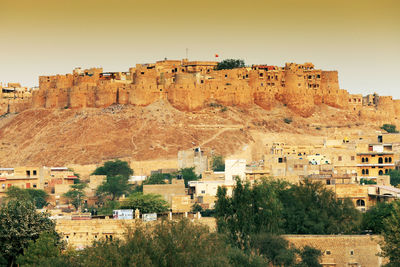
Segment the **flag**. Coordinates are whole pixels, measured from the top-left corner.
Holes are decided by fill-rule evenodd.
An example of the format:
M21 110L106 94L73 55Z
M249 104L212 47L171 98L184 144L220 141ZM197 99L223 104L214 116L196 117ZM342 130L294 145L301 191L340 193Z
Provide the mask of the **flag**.
M220 56L217 54L215 54L215 57L218 58Z

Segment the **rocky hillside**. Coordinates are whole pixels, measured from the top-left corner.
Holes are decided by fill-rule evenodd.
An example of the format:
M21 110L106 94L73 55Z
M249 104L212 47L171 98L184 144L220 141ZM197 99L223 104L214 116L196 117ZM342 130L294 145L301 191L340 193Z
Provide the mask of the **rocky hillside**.
M283 140L288 143L306 143L321 142L326 135L332 137L378 128L378 122L361 122L354 113L322 105L310 118L304 118L296 115L285 106L277 106L272 111L267 111L255 105L247 109L210 104L207 108L197 112L184 112L176 110L168 102L158 101L146 107L115 105L102 109L36 109L28 110L18 113L0 117L0 166L36 165L55 166L70 164L91 164L114 158L123 158L133 160L163 159L176 157L179 150L200 146L211 147L218 153L225 155L237 154L246 145L261 146L268 141Z

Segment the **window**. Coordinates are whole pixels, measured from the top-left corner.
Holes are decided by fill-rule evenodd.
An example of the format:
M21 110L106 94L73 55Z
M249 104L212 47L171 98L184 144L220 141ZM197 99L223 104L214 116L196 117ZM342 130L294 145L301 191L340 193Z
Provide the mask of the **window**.
M383 171L381 170L380 169L378 174L380 175L383 175Z
M366 174L368 175L369 174L369 170L367 168L366 170Z
M35 184L33 184L33 188L37 188L37 185Z
M368 162L370 160L367 158L365 158L365 162Z
M30 176L30 171L28 169L26 172L26 176L30 177L28 176Z
M342 156L338 156L338 161L342 161Z
M365 162L365 158L362 158L362 162Z
M35 170L33 170L33 174L34 176L37 175L37 171Z
M361 199L359 199L356 201L356 205L359 207L364 207L365 205L365 201Z
M331 255L331 251L327 250L325 252L326 255Z
M381 157L379 157L378 162L380 164L384 163L383 162L383 158Z
M354 251L352 249L350 252L350 255L354 255Z
M7 185L3 184L2 185L2 189L5 189L5 186Z
M283 162L283 158L278 158L278 162L281 163Z
M363 168L362 170L362 174L364 175L365 174L365 170Z
M390 164L392 162L392 158L389 158L388 162L389 161Z
M201 190L201 193L204 194L205 194L205 190Z

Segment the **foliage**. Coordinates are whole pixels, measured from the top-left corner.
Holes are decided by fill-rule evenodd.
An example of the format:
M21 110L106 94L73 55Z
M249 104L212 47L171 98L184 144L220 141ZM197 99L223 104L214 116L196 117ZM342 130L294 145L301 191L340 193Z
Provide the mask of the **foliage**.
M298 185L292 185L282 193L281 200L284 206L284 217L285 223L284 228L286 233L295 234L329 234L350 233L355 230L361 220L361 213L356 209L350 199L341 200L337 200L333 191L327 188L321 183L317 183L306 180Z
M166 184L165 180L169 180L169 182L172 178L172 175L168 173L167 174L159 173L154 173L144 181L143 184Z
M223 157L219 155L213 155L212 160L212 170L215 171L224 171L225 169L225 165Z
M360 184L368 185L369 184L377 184L376 181L372 180L373 179L361 178L360 180Z
M375 234L379 234L383 232L385 230L384 219L390 217L393 210L393 205L390 203L385 202L381 202L371 208L365 213L363 215L362 225L362 229L364 229L370 231Z
M27 248L24 249L24 253L17 257L16 263L22 266L53 266L51 265L44 265L43 260L51 262L57 259L61 254L61 249L63 248L62 243L59 242L59 237L51 232L43 232L36 241L32 240L29 240Z
M95 175L105 175L108 177L114 177L120 175L128 179L129 179L129 176L133 175L133 171L130 167L127 161L116 160L114 161L109 161L105 162L103 166L97 168L92 174Z
M245 64L244 60L240 59L226 59L220 62L219 62L216 68L218 70L229 69L240 68L244 68L245 66Z
M396 126L391 124L382 124L384 125L380 128L382 129L389 133L397 133L400 132L396 130Z
M390 184L394 186L398 186L400 183L400 171L398 170L391 170L389 171L390 179Z
M216 213L218 230L229 234L231 239L241 247L248 248L249 235L262 232L269 233L308 234L327 234L350 233L357 231L361 220L361 214L349 199L337 200L333 191L327 189L320 183L313 183L307 180L297 185L291 185L278 181L264 179L250 187L249 183L244 184L238 179L231 198L227 197L225 188L219 188L217 192Z
M289 124L293 121L292 120L291 118L284 118L284 120L283 121L288 124Z
M393 209L391 214L388 218L384 219L385 231L381 232L384 238L384 242L382 245L382 255L388 258L390 262L389 266L400 266L400 201L395 201L397 202L393 202Z
M225 105L223 108L222 107L220 111L222 112L226 112L228 109Z
M154 230L142 227L138 227L128 235L126 241L118 241L108 242L104 241L96 243L93 247L87 248L80 254L81 266L229 266L229 260L225 253L228 249L222 240L218 238L217 234L210 233L208 229L204 226L193 224L187 220L183 220L178 222L165 221L155 226Z
M159 195L151 194L135 193L130 195L127 199L121 202L121 208L124 209L131 209L135 210L138 209L142 213L157 213L164 212L168 210L168 203Z
M67 192L62 195L67 198L75 208L77 211L80 206L81 206L83 198L86 196L84 190L87 186L87 184L85 183L81 183L77 184L74 184L70 186L71 189Z
M120 207L120 202L115 200L113 201L106 201L102 206L98 208L98 215L109 215L113 214L113 210L119 209Z
M28 247L30 240L34 241L39 238L40 234L44 232L49 232L58 237L57 233L55 231L55 223L49 219L48 214L44 213L37 213L33 204L29 202L18 200L11 200L2 205L0 211L0 254L5 258L9 265L12 265L18 255L22 254L23 250Z
M236 244L241 248L249 249L249 239L251 234L263 232L272 233L279 233L283 222L282 217L283 207L278 198L278 191L283 185L281 182L262 180L261 183L257 183L251 188L249 183L243 184L238 178L231 197L228 197L226 188L219 187L217 193L217 201L215 206L218 230L219 232L228 234L232 242Z
M188 182L191 181L195 181L199 179L199 177L195 174L194 169L194 167L190 168L184 168L179 170L179 174L181 175L184 180L185 186L186 187L188 186Z
M105 181L97 188L97 195L110 196L111 196L112 201L120 197L124 194L129 192L130 190L130 186L128 182L129 177L128 177L121 175L117 175L115 176L107 176Z
M195 203L192 207L192 212L196 213L198 212L202 212L203 210L202 206L197 203Z
M18 200L29 201L33 203L36 207L36 208L40 209L47 205L48 203L47 201L48 195L44 190L38 189L23 189L13 186L9 188L8 189L6 193L7 197L7 199L13 199Z

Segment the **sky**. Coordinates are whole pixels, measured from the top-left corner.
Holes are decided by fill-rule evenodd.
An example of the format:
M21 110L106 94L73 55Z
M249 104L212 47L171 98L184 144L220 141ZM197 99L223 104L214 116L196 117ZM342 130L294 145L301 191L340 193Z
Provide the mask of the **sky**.
M38 86L38 76L71 73L74 67L103 67L105 71L125 71L139 63L148 63L164 59L180 59L186 57L186 48L190 60L213 60L215 54L220 54L219 59L234 58L244 59L247 64L265 64L282 66L287 62L313 62L317 68L325 70L338 70L340 87L352 93L390 95L400 100L400 0L250 0L246 1L230 0L204 0L200 1L186 0L49 0L0 0L0 82L18 82L26 86Z

